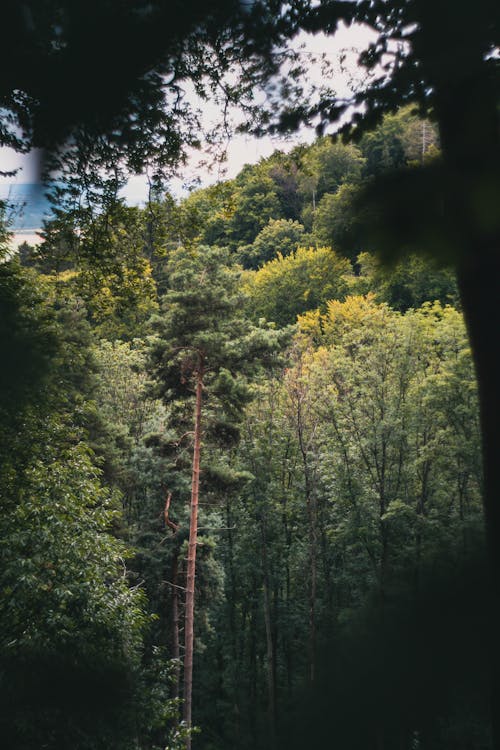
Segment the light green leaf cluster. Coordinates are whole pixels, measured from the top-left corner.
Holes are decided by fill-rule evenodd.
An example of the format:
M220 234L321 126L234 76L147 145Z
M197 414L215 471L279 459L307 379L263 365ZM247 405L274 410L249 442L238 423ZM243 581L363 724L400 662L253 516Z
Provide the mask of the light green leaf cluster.
M245 288L249 296L248 309L255 318L263 317L282 326L295 323L298 315L319 307L323 308L328 300L333 298L342 299L348 291L348 279L353 275L349 261L340 257L328 247L316 248L301 248L285 257L280 254L254 273L248 273L245 277Z

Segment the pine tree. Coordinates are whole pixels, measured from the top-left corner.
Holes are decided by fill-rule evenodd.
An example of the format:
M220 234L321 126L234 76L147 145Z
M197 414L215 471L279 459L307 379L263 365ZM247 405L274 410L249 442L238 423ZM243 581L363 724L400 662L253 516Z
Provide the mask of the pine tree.
M244 317L243 296L240 287L240 267L228 265L228 253L215 248L201 247L191 252L181 248L171 255L168 265L169 289L163 298L162 315L155 320L157 336L152 347L152 366L157 385L157 393L168 405L172 423L181 428L190 427L192 403L194 397L194 429L186 431L176 443L177 448L189 434L192 438L193 451L191 473L190 524L188 547L185 606L184 665L184 721L189 730L192 724L192 688L196 560L200 475L203 471L201 457L209 445L223 449L235 444L239 437L238 425L245 406L251 398L249 378L265 363L272 364L281 342L288 337L288 332L255 326ZM223 473L212 467L206 474L224 483Z

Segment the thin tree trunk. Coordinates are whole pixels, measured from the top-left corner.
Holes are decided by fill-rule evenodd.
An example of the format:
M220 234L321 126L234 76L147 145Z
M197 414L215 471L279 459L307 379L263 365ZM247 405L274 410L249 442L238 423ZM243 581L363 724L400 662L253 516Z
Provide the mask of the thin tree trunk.
M227 536L227 546L228 550L227 559L227 566L229 573L229 587L230 591L228 599L229 620L231 643L231 651L234 667L237 663L237 641L236 636L237 632L236 623L235 605L236 599L236 589L234 565L234 548L232 529L233 520L231 515L230 502L226 497L226 514Z
M430 461L426 460L423 465L422 470L422 480L421 484L420 495L417 501L416 512L417 517L416 532L415 575L414 573L415 590L417 597L420 592L421 565L422 559L422 520L427 514L426 506L428 497L429 487ZM423 448L427 443L424 435Z
M258 588L258 583L254 573L252 589L253 595L248 627L249 643L249 666L250 680L249 695L250 699L248 709L250 735L252 739L252 745L257 746L258 739L257 730L257 701L259 677L258 672L257 647L257 598L255 594Z
M172 568L171 606L172 632L172 655L176 662L174 672L174 678L172 688L174 699L179 699L180 683L180 653L179 630L179 605L178 607L179 592L177 584L178 578L178 550L175 550Z
M173 658L176 662L172 687L172 692L175 699L179 699L180 687L180 651L179 628L179 594L178 577L179 545L175 544L173 554L173 558L171 576L171 618L172 640L172 652ZM171 529L174 536L175 536L179 528L177 524L170 519L170 507L172 496L172 492L167 492L164 510L164 519L166 527Z
M203 365L203 359L200 354L200 361L197 374L196 389L195 421L191 495L191 506L190 527L188 548L186 594L185 633L184 680L184 721L189 730L192 725L192 686L193 664L194 630L194 608L196 557L198 521L199 480L200 470L201 422L203 381L204 370ZM191 738L188 734L186 742L187 750L191 749Z
M308 476L308 468L306 464L306 459L304 456L305 468L306 490L306 503L308 519L309 547L309 680L312 684L315 679L316 639L316 609L317 587L317 508L315 495L311 488Z
M228 608L229 625L231 646L230 644L231 660L232 664L230 672L230 681L231 699L233 707L232 713L235 724L235 738L237 743L241 733L240 722L240 688L239 684L240 672L242 668L242 659L239 653L238 646L238 632L236 611L237 591L234 563L234 546L232 530L233 522L229 498L226 499L227 546L228 550L226 561L229 574L228 578L229 582L229 591L226 595ZM244 618L240 630L240 634L244 634Z
M267 554L267 538L264 518L260 518L262 546L261 550L263 573L264 617L265 624L266 642L266 655L268 699L269 732L270 738L269 746L274 747L275 737L276 715L276 689L275 678L276 674L275 651L275 645L273 634L271 604L271 598L268 561Z
M287 694L289 700L292 695L293 652L292 647L292 639L293 635L290 631L291 611L291 585L290 562L291 536L286 519L285 514L283 514L283 521L285 529L285 541L286 545L285 564L285 607L287 627L284 640L284 647L286 670L286 676Z
M296 393L297 403L296 421L298 441L302 459L304 475L306 508L308 522L309 562L309 642L308 675L310 683L314 683L315 675L316 641L316 609L317 587L317 508L315 486L311 475L314 474L314 468L311 469L308 453L308 446L305 437L305 419L302 408L302 402L304 395L298 388Z

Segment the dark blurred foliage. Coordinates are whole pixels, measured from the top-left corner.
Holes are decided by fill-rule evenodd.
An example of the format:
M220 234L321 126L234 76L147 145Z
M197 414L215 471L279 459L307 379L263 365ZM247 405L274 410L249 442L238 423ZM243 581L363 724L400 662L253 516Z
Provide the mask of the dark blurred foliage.
M22 411L28 403L37 403L46 386L52 360L58 350L57 338L51 314L47 309L43 310L41 292L36 289L33 276L26 272L22 272L17 263L2 262L0 266L0 338L2 350L2 366L0 370L0 412L5 420L5 415Z
M36 652L10 658L1 658L0 692L1 696L0 729L3 747L7 750L29 750L39 748L42 740L55 750L63 750L69 746L97 749L128 747L130 738L136 730L136 715L134 704L137 697L130 672L124 664L96 654L94 659L82 658L79 653Z
M341 747L346 750L366 748L437 750L441 748L486 750L492 746L489 725L491 716L489 658L495 633L491 626L488 571L484 554L480 550L461 562L442 555L421 571L416 589L413 570L391 582L382 606L377 595L360 610L348 624L324 634L316 683L299 691L294 707L281 727L279 748L320 747Z
M209 90L219 89L222 77L236 59L247 59L257 80L275 67L274 59L261 51L271 45L272 7L262 13L250 3L245 11L237 0L171 2L167 0L121 0L61 2L57 0L6 1L2 9L3 26L8 29L0 55L0 102L3 112L0 128L0 142L22 151L40 147L40 172L64 169L70 160L80 172L95 160L95 178L99 169L116 170L122 161L135 173L154 163L157 170L167 169L182 160L186 147L196 145L200 138L199 125L195 111L185 99L185 84L190 81L202 99ZM260 59L259 69L250 62L257 49ZM246 34L245 28L254 28L255 34ZM226 92L229 99L236 98L237 92L230 93Z

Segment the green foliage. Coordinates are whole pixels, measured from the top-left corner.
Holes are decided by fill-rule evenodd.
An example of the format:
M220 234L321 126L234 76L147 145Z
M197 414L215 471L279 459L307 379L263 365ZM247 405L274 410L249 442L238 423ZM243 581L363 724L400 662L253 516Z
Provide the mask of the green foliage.
M472 675L454 692L444 629L452 627L454 611L441 612L434 595L455 608L464 606L445 582L438 585L434 575L463 566L465 579L470 573L470 556L482 544L481 477L476 383L462 317L456 310L435 303L404 315L374 301L373 295L329 302L325 314L311 313L299 318L299 331L286 369L279 377L264 380L246 411L240 446L231 462L251 475L241 491L222 504L227 530L216 551L224 560L226 597L210 616L218 625L202 662L204 692L219 706L217 721L206 707L202 722L213 745L265 747L274 726L271 711L282 712L282 725L290 724L303 701L319 701L318 693L304 688L313 663L324 692L323 714L333 717L333 729L318 715L316 737L331 732L356 746L357 734L345 716L356 699L356 679L376 680L384 696L396 679L401 691L417 689L397 668L403 654L408 654L415 683L425 685L431 667L414 656L427 648L440 660L439 679L443 693L436 705L419 704L417 726L431 716L433 737L439 737L444 721L468 733L477 721L479 735L487 731L483 714L474 708L458 717L455 700L469 701L471 692L484 690L483 680ZM366 738L380 715L389 734L400 724L379 708L376 716L369 712L371 684L366 693L367 723L359 734ZM414 623L397 636L400 619L415 606L426 623L425 635ZM349 701L340 701L349 676L332 665L342 663L341 653L350 654L348 662L359 678L353 678ZM327 675L322 674L325 654L338 647ZM480 628L485 611L476 609L470 620L472 628ZM284 732L282 746L293 745L297 738ZM369 658L384 648L384 664ZM399 649L397 658L391 659L391 645ZM390 679L384 676L385 662L391 671ZM316 656L310 645L318 638Z
M201 356L205 362L205 388L219 400L225 399L230 412L238 413L247 399L245 383L240 379L243 371L250 373L267 358L271 358L280 338L279 334L271 329L254 326L245 317L243 311L244 298L239 283L241 272L240 268L227 265L229 258L227 252L213 248L201 247L194 251L187 251L182 248L171 254L169 261L169 290L163 298L163 316L156 318L154 324L158 336L152 347L152 358L158 394L166 399L186 396L190 397L193 391L193 373L198 367Z
M96 371L94 396L99 406L102 417L107 421L116 425L122 424L133 439L138 442L147 432L151 422L159 417L159 404L148 397L149 382L145 371L146 357L144 342L137 338L132 342L108 341L103 339L93 349Z
M157 308L156 289L149 258L158 250L161 243L161 226L152 227L153 223L160 224L159 220L154 221L149 212L127 207L117 202L103 214L95 218L91 215L77 228L76 217L65 214L48 225L45 232L45 240L37 252L42 260L60 255L71 262L75 272L62 277L74 288L74 293L84 301L91 324L99 336L111 339L121 338L130 339L144 333L146 321ZM58 281L60 268L58 263L50 270Z
M429 622L424 630L431 654L439 654L441 700L419 704L409 723L388 682L402 695L418 696L431 660L418 662L419 633L412 630L411 686L387 657L392 643L400 655L398 608L425 618L425 597L433 571L462 565L466 575L472 551L481 544L481 466L476 385L462 318L452 273L411 254L389 269L363 250L362 222L378 227L379 214L365 215L358 209L363 180L401 158L413 175L428 128L407 111L389 117L355 149L325 139L246 167L236 179L194 192L178 203L169 195L140 210L109 202L110 210L99 215L59 214L36 258L23 254L24 270L12 261L2 264L3 348L9 355L3 374L1 471L2 501L2 585L8 604L1 613L3 736L16 748L54 747L142 749L183 748L186 729L176 723L179 703L180 650L192 454L193 386L201 363L204 369L199 549L196 582L195 715L204 732L194 740L201 748L268 748L281 722L288 724L303 685L319 673L326 643L337 649L324 694L336 739L372 744L374 709L366 696L378 680L377 707L387 741L409 746L421 737L447 748L461 732L477 750L487 722L462 682L451 696L446 643ZM358 730L349 707L355 681L363 682L363 729ZM306 248L305 226L332 247ZM297 321L297 335L285 355L291 331L280 327ZM236 258L258 271L242 271ZM392 705L398 706L398 719L391 724Z
M142 593L129 588L124 563L127 552L124 545L109 535L108 531L116 513L109 492L101 487L88 450L84 445L68 443L65 431L55 424L48 424L37 437L44 440L43 456L30 462L16 482L4 483L2 490L1 553L2 562L1 585L4 602L1 613L2 704L12 706L3 718L3 736L9 738L10 746L35 747L47 742L58 748L72 742L78 747L117 747L134 733L134 716L124 718L121 732L113 738L115 724L133 698L134 685L140 664L140 649L146 618Z
M266 226L270 219L281 218L282 212L274 181L269 177L256 175L246 179L240 178L240 183L234 195L234 209L231 216L228 230L229 240L233 247L238 243L248 244L253 242L261 230Z
M103 748L136 748L136 735L148 736L152 731L165 733L165 723L175 717L176 707L169 699L164 669L141 666L143 638L148 620L143 590L130 586L124 560L132 553L109 532L118 514L118 504L102 486L88 450L81 444L67 447L61 429L54 425L46 431L44 456L25 470L22 489L15 497L8 490L2 492L1 551L2 570L0 584L4 601L0 617L2 636L0 645L2 713L2 735L8 747L34 748L46 743L52 747ZM174 737L173 747L180 747L180 740Z
M52 323L52 317L42 304L42 292L36 289L35 278L28 272L22 271L16 262L10 261L0 263L0 337L4 363L0 371L0 407L3 424L9 419L11 412L22 411L27 404L41 398L47 383L51 360L57 350L56 336Z
M311 248L301 248L285 257L280 255L257 271L244 277L249 297L248 307L255 318L263 317L281 326L294 323L297 316L309 310L324 306L329 298L343 298L349 289L349 278L351 274L351 264L345 259L341 258L328 247L315 249Z
M444 304L458 305L459 299L456 276L452 269L440 267L430 259L415 255L411 255L388 267L380 263L375 256L362 252L358 257L357 262L360 268L360 275L356 285L363 291L371 290L376 294L379 301L386 302L393 308L402 312L410 308L418 308L427 301L433 301L437 300Z
M464 525L463 533L480 520L480 468L475 380L464 326L460 314L452 308L429 304L402 317L383 305L375 305L371 299L351 297L345 303L331 302L321 327L327 347L316 352L319 387L323 390L334 438L338 443L337 458L342 472L335 477L335 459L329 467L329 483L340 490L340 496L350 499L353 525L342 523L343 532L335 534L336 544L340 543L343 533L354 533L360 515L365 521L366 564L378 559L380 582L383 587L388 566L406 565L410 552L417 557L436 553L439 546L436 535L444 534L443 541L447 549L462 542L457 529ZM465 475L456 467L463 450L467 453ZM452 415L459 403L469 416L457 419ZM399 550L389 549L404 537L406 545Z
M428 160L429 154L436 152L436 133L433 125L420 119L407 106L394 115L387 116L377 129L365 135L359 147L324 137L309 146L296 147L288 155L278 152L254 165L246 165L237 178L194 192L172 210L175 217L171 238L176 245L192 246L196 243L229 247L246 268L257 268L280 253L286 256L299 245L307 246L307 236L299 236L298 221L313 234L314 243L329 245L353 261L366 242L361 233L363 213L358 196L363 182L397 166L415 164Z
M193 191L188 197L181 201L178 210L180 229L172 238L176 243L175 247L182 246L190 248L194 245L202 244L215 245L224 245L228 224L234 209L234 198L235 186L234 181L229 180L209 187Z
M154 676L142 668L143 637L148 621L142 589L131 587L125 561L132 553L110 532L118 530L120 497L102 484L101 472L95 468L95 457L82 439L94 429L92 404L88 400L93 383L90 330L80 300L54 293L53 285L11 263L2 264L5 312L4 323L13 322L1 335L8 366L3 370L5 381L0 458L1 560L0 588L2 592L0 660L1 664L2 736L7 747L34 748L42 746L89 748L134 748L136 735L149 732L139 709L144 683L154 690ZM164 721L151 713L150 720L161 723L165 734ZM153 702L147 711L156 712ZM175 709L166 699L170 713Z
M336 194L324 194L313 216L313 235L319 242L334 248L336 252L354 261L360 250L360 236L359 228L361 209L355 205L354 199L359 193L359 187L351 184L345 184L340 187Z
M111 525L113 514L109 493L100 486L88 453L82 444L62 450L56 434L51 443L45 443L45 461L38 460L25 472L23 489L19 497L14 498L5 493L3 500L5 510L10 510L3 518L2 541L2 588L10 600L2 612L2 647L4 651L76 649L100 654L104 646L109 655L135 659L141 625L139 616L141 593L130 591L123 573L123 559L126 555L123 545L105 533Z
M356 183L360 179L365 161L359 148L353 145L347 145L329 138L319 138L302 156L300 167L300 191L307 203L311 203L313 191L315 200L319 201L325 194L335 194L344 183Z
M237 258L246 269L256 269L279 255L283 257L289 255L299 247L305 246L307 241L304 235L304 227L299 222L285 219L270 219L268 223L259 233L252 244L238 248Z
M420 250L459 260L461 288L483 385L482 408L486 449L495 444L497 383L487 326L498 328L495 261L498 191L495 67L496 28L490 0L472 9L410 1L399 6L378 0L368 3L254 4L243 20L232 3L213 10L187 2L175 24L163 23L171 8L104 5L85 22L81 6L23 3L23 12L8 15L2 100L8 115L0 126L0 141L18 146L68 144L52 154L71 186L51 227L38 269L51 272L50 282L6 262L2 268L2 350L8 355L1 386L2 585L9 600L1 614L3 739L11 747L162 747L175 712L166 687L168 654L175 647L175 623L168 622L184 573L188 452L184 427L191 422L193 377L202 357L206 372L203 535L198 582L200 699L206 746L253 748L273 745L277 715L287 722L299 682L313 679L320 660L328 671L304 727L286 746L313 744L326 715L329 741L343 747L487 747L488 677L475 665L487 663L484 570L464 589L449 584L468 575L471 550L481 543L481 468L476 385L462 316L444 303L457 300L452 276L411 255L399 263L392 277L365 253L358 278L332 250L294 249L298 229L278 222L297 222L352 261L366 248L394 256ZM369 24L379 37L359 58L368 72L385 71L343 102L328 92L309 104L291 69L287 86L268 87L272 110L263 120L280 128L314 120L321 131L354 107L359 147L321 140L313 147L271 157L222 186L195 193L177 206L170 197L146 210L128 210L115 201L125 162L136 172L148 163L157 176L199 138L197 120L184 105L178 82L190 77L202 98L211 86L233 99L243 93L237 84L226 90L222 73L241 61L252 83L276 70L270 48L278 40L279 57L297 30L333 33L341 22ZM303 313L286 368L275 378L253 364L259 358L276 365L277 331L248 324L244 307L252 317L264 316L284 325ZM149 314L157 310L155 283L167 294L150 343L160 405L147 393L142 344L122 345L115 340L145 338ZM141 633L146 619L142 597L128 586L129 574L148 591L150 610L162 613L148 635L144 669L140 667ZM244 280L223 251L197 246L202 243L223 245L251 265L272 261ZM496 452L489 449L485 474L488 518L494 520ZM442 143L441 161L434 128L398 106L411 101L438 120ZM126 551L117 534L139 541L133 575L122 564ZM173 490L174 535L161 518L166 485ZM117 485L125 487L126 524L114 512ZM107 473L100 475L83 437L98 446ZM276 106L276 97L296 91L299 105ZM81 66L81 42L92 54L92 66ZM90 349L89 317L94 337L112 339ZM315 648L333 640L334 659ZM179 747L184 730L174 728L170 742ZM444 568L455 574L431 589ZM126 60L117 80L115 60ZM134 47L139 59L121 53ZM483 295L485 277L494 279Z
M138 459L137 452L141 450L143 440L149 433L157 431L165 418L164 410L160 402L151 398L149 394L149 382L146 371L146 354L144 342L137 339L132 342L102 340L92 347L95 371L92 395L97 428L92 435L92 446L101 461L106 481L121 490L127 523L132 523L145 499L142 495L146 478L142 473L138 473L135 464Z
M261 162L260 166L265 168L269 177L273 180L280 204L283 216L288 219L293 220L299 219L303 201L300 192L299 181L300 183L300 170L299 159L297 149L293 149L289 154L285 154L279 151L275 151L268 159Z
M418 117L411 107L403 107L395 114L386 114L377 128L364 134L360 141L359 146L366 160L365 175L376 176L384 172L398 169L411 163L422 163L428 151L436 148L438 141L437 130L434 124Z

